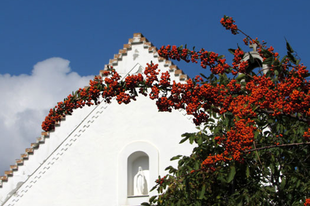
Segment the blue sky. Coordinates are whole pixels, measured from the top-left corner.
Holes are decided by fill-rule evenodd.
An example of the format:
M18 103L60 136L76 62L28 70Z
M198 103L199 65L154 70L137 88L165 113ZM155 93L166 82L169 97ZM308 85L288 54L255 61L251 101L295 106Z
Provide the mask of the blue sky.
M258 1L254 4L250 1L239 0L235 1L214 1L204 0L184 1L180 0L160 1L140 1L68 0L41 1L37 0L2 0L0 4L0 23L1 27L0 38L0 68L1 73L8 73L14 75L18 75L22 73L30 74L35 63L51 57L61 57L69 60L72 69L82 75L95 75L108 61L128 40L135 32L142 32L152 43L158 47L165 44L174 44L178 45L187 44L191 46L201 47L221 53L226 54L229 47L236 47L237 43L242 44L243 35L234 36L220 26L219 20L225 14L234 17L239 27L250 35L265 40L281 52L285 50L285 36L306 63L306 45L310 45L310 41L308 37L310 26L306 19L309 13L310 1L290 1L286 0L278 1ZM190 70L186 72L190 75L200 72Z
M140 32L157 47L169 44L194 46L223 54L230 60L232 56L227 52L227 48L236 48L238 43L246 50L242 43L243 35L233 36L218 23L223 15L232 16L236 21L238 27L251 36L267 41L282 57L285 53L285 37L298 53L305 65L310 65L310 60L307 56L309 50L310 40L309 36L310 24L308 20L310 4L307 0L256 1L234 0L236 1L220 0L216 1L204 0L187 1L183 0L158 1L126 0L113 1L97 0L54 0L50 1L34 0L0 0L0 85L1 105L0 119L3 123L0 127L0 140L4 149L0 150L0 174L9 168L24 150L39 136L41 123L48 110L74 90L87 84L89 79L96 75L135 33ZM195 65L180 63L175 63L191 77L204 71Z

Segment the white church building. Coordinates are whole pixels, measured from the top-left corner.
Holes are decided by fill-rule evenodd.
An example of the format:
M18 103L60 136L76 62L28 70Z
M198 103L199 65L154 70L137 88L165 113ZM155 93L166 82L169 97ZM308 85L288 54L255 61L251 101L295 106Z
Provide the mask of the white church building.
M166 175L165 168L170 165L176 166L176 162L171 162L170 158L179 154L189 155L193 146L185 143L179 144L183 133L196 131L195 126L190 116L186 115L185 111L159 112L154 101L141 95L136 100L127 105L123 104L119 105L116 100L109 104L103 102L98 105L75 110L72 115L68 115L56 127L54 131L48 132L42 132L41 137L27 149L10 169L0 179L0 205L9 206L120 206L139 205L143 202L147 202L150 197L157 194L157 191L150 191L159 175ZM123 77L129 74L143 73L146 63L152 62L159 65L161 72L169 71L172 80L185 83L188 77L172 62L158 56L157 50L141 33L135 33L133 38L110 60L108 65L112 65L115 70Z

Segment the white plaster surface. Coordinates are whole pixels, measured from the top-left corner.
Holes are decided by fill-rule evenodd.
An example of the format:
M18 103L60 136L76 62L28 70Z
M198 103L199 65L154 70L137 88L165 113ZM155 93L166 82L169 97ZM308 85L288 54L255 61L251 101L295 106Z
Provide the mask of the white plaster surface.
M46 139L28 160L10 177L8 182L4 182L0 192L1 203L6 206L66 206L105 205L109 206L118 205L139 205L142 201L147 201L149 197L128 197L127 188L127 159L132 152L139 151L145 152L149 156L150 182L149 189L152 188L158 175L166 175L164 168L177 162L170 162L170 158L179 154L189 155L194 146L184 143L180 145L181 134L195 131L195 126L190 118L180 111L166 112L158 112L155 102L144 96L139 96L136 101L126 105L120 105L114 100L110 105L103 103L99 105L76 110L72 116L68 116L55 131L50 133L50 137ZM130 68L134 68L135 72L140 71L135 67L137 63L144 66L151 61L158 63L157 59L141 44L137 44L113 67L122 74L130 72ZM165 62L160 62L161 71L165 71L169 68L164 66ZM148 195L153 196L157 191L153 191ZM179 79L172 74L172 78Z

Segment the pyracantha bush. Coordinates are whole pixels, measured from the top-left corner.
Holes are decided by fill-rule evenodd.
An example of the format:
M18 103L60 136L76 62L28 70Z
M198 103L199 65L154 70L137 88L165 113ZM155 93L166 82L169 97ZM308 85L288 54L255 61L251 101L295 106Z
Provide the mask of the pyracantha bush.
M211 73L207 76L203 74L199 75L183 84L170 81L169 72L160 74L156 65L150 63L146 67L143 75L139 74L127 76L122 82L117 72L112 68L104 72L104 77L95 77L87 88L81 89L66 98L51 110L42 125L42 130L51 131L64 115L70 114L76 109L87 105L100 104L99 100L110 103L114 97L120 103L128 104L140 94L145 95L156 101L159 111L171 111L177 109L184 109L188 115L192 115L194 123L201 128L197 133L184 133L181 143L187 141L196 145L189 157L181 155L171 158L178 161L178 168L167 167L168 175L155 181L155 188L160 194L150 198L149 202L142 205L288 205L309 205L310 173L310 153L309 149L310 141L310 104L309 73L287 41L287 55L281 58L274 48L247 35L238 28L231 17L224 16L219 22L234 35L240 33L245 34L244 43L256 48L253 52L246 52L239 47L235 49L229 49L233 56L231 65L225 57L214 52L203 49L197 51L181 47L167 45L160 48L158 54L164 58L198 64L204 69L209 69Z

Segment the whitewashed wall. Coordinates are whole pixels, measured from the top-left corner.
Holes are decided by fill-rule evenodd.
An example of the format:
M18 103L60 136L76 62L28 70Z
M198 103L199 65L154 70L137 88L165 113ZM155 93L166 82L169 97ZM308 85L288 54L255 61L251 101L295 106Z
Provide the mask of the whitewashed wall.
M149 189L152 188L158 175L166 175L164 169L171 164L170 157L180 154L190 154L193 145L186 144L178 145L182 133L195 131L195 126L192 122L191 118L186 115L184 111L158 112L155 102L144 96L139 96L136 101L126 105L120 105L114 101L110 104L103 103L99 105L76 110L72 116L68 116L55 131L50 133L50 137L24 162L7 182L3 182L0 191L0 203L6 206L28 206L65 206L72 205L76 206L95 205L138 205L157 192L155 191L145 196L135 197L129 196L128 191L128 174L128 158L134 151L141 151L149 156ZM114 69L123 74L140 72L151 60L155 63L159 63L161 71L170 71L173 80L179 81L179 76L175 76L175 70L171 70L169 61L158 62L157 53L152 51L143 43L139 43L140 38L138 34L132 41L131 49L127 49L127 53L114 64Z

